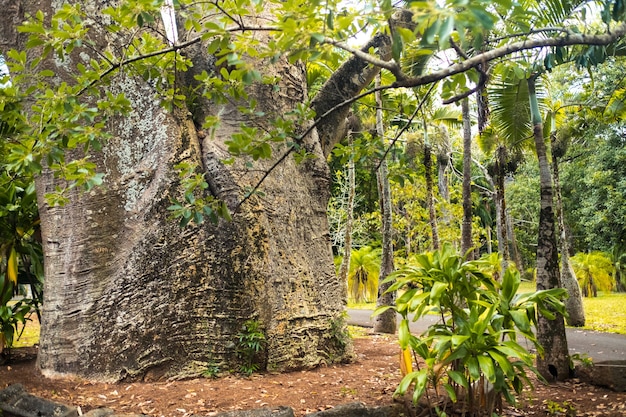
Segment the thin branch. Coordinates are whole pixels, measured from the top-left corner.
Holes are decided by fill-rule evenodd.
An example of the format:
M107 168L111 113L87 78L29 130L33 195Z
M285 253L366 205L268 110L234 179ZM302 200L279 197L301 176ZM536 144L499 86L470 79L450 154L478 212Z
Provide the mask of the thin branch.
M238 212L239 208L259 189L261 185L274 169L278 167L292 152L296 149L294 145L291 145L283 155L277 160L272 165L264 174L255 185L247 194L237 205L235 208L234 213Z
M348 52L352 54L356 57L368 63L381 68L386 69L396 76L397 79L406 79L406 75L402 72L398 64L394 61L386 61L378 58L359 49L353 48L342 42L333 40L329 38L325 38L323 43L329 44Z
M443 101L442 103L445 105L454 103L468 97L476 92L480 91L485 85L488 79L487 75L483 70L479 70L480 76L479 81L475 87L453 97ZM480 68L479 65L476 69Z
M167 54L172 52L176 52L197 43L201 41L203 37L196 37L186 42L171 46L171 47L149 53L142 55L129 58L114 64L109 68L100 74L98 78L93 80L86 86L81 89L76 95L82 95L84 92L92 87L110 74L125 66L135 62L154 57Z
M378 164L375 170L378 170L383 160L385 159L392 148L404 132L411 126L412 120L416 117L418 112L420 111L433 90L437 83L432 83L429 89L411 115L407 122L396 134L394 138L389 145L380 159Z
M537 34L548 32L557 32L564 33L568 35L575 33L566 28L558 27L546 27L544 28L534 29L527 32L511 34L487 40L488 43L495 43L499 42L503 40L522 37Z

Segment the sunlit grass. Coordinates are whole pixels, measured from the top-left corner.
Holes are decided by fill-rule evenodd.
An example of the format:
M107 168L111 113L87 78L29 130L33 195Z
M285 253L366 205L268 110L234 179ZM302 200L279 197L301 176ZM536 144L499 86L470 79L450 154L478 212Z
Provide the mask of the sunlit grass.
M21 326L18 330L18 333L15 334L16 339L13 344L13 348L32 346L38 343L40 334L40 328L38 320L36 314L32 313L29 318L30 320L27 321L23 332L18 340L17 335L22 331Z
M586 320L586 324L583 328L606 332L626 334L626 293L613 293L603 294L599 293L598 297L584 297L583 302Z
M581 328L585 329L614 333L626 334L626 293L604 293L600 292L597 297L583 297L583 305L586 321L586 325ZM522 282L518 291L522 293L536 291L536 286L535 282L527 282Z
M358 338L364 338L370 336L367 329L363 327L359 326L348 325L348 331L350 335L353 339Z
M352 303L348 302L347 308L351 309L360 310L362 309L367 310L373 310L377 307L375 302L367 303Z

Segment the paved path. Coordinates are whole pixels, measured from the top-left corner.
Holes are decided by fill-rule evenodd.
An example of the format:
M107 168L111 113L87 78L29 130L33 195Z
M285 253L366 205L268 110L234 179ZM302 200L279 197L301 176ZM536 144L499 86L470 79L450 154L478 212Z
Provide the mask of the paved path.
M600 332L567 327L566 330L569 350L571 354L579 353L580 355L587 354L595 362L619 360L626 361L626 335ZM373 322L371 318L372 310L358 310L348 309L348 324L366 327L373 327ZM410 327L413 333L419 334L423 332L432 324L436 323L440 317L433 315L429 315L417 321L410 323ZM530 349L530 343L525 346Z

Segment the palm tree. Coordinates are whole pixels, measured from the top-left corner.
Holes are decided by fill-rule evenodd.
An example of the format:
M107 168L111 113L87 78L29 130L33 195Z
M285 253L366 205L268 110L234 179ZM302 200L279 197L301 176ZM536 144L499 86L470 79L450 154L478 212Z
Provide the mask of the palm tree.
M498 243L498 250L503 259L503 270L505 269L513 253L516 266L519 270L523 270L522 260L518 250L514 245L511 252L509 242L514 242L513 230L509 233L505 194L505 177L514 172L523 154L523 150L530 147L532 134L528 103L528 90L526 80L519 80L508 73L496 74L495 80L489 89L491 119L489 125L485 128L479 137L479 144L484 153L495 155L494 161L489 170L492 174L494 190L494 202L496 209L496 231Z
M569 133L571 129L561 123L560 127L557 131L557 120L563 119L562 115L563 107L557 103L548 113L551 124L550 140L552 157L552 164L556 202L556 210L557 214L561 260L561 268L560 275L562 288L567 289L569 296L565 303L568 314L567 321L568 325L580 327L585 325L585 316L580 287L574 270L570 261L570 247L568 237L568 230L565 221L559 169L559 161L564 155L566 151L570 137Z
M378 191L382 221L382 255L378 289L377 294L377 307L386 306L393 306L395 299L395 293L387 291L392 283L383 281L394 269L394 258L392 234L393 233L392 216L391 185L390 185L386 157L383 155L377 174ZM396 329L396 315L394 310L390 309L376 316L374 320L374 331L384 333L394 334ZM385 131L383 123L383 106L382 97L379 90L375 95L376 99L376 132L384 144L384 136ZM380 73L376 79L376 87L380 86Z
M353 250L350 257L350 271L348 275L348 290L351 301L358 303L375 301L378 291L378 282L380 267L380 262L381 250L378 248L374 249L368 246L364 246L357 250Z
M584 296L586 297L597 296L598 291L604 291L608 292L613 290L615 282L612 274L614 271L614 266L609 255L598 251L587 253L578 253L570 259L577 276Z
M461 252L467 255L470 260L473 259L473 255L468 253L472 247L472 210L471 187L471 127L469 111L469 102L468 98L463 98L462 103L463 135L463 174L462 189L463 211L461 246Z
M538 102L536 88L536 80L539 74L533 74L527 81L531 117L533 128L533 134L539 167L541 197L541 203L537 252L537 290L544 290L560 287L559 276L558 251L556 237L555 217L553 210L553 186L543 133L543 124ZM546 378L563 380L569 377L569 356L563 316L556 312L553 319L540 315L537 322L537 337L544 348L544 357L537 357L537 369Z

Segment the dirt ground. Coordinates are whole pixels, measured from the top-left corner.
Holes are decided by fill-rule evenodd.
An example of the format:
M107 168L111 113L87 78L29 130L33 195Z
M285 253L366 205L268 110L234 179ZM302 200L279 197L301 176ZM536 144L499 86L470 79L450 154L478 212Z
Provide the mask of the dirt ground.
M0 366L0 389L14 383L22 383L28 392L45 398L80 407L83 412L100 407L112 408L118 413L141 413L153 416L189 416L193 414L210 416L222 411L284 405L292 407L296 415L302 415L346 403L359 401L372 406L393 403L392 395L400 379L397 342L393 337L371 335L354 341L357 358L354 363L319 368L314 370L280 374L267 373L254 375L248 378L231 375L217 379L203 378L189 380L152 383L125 383L113 384L95 383L74 379L45 379L36 368L36 348L13 349L11 362ZM626 394L586 385L575 380L546 386L537 383L534 390L525 392L517 408L507 406L502 414L508 416L566 416L557 413L557 408L573 410L567 416L626 416Z

